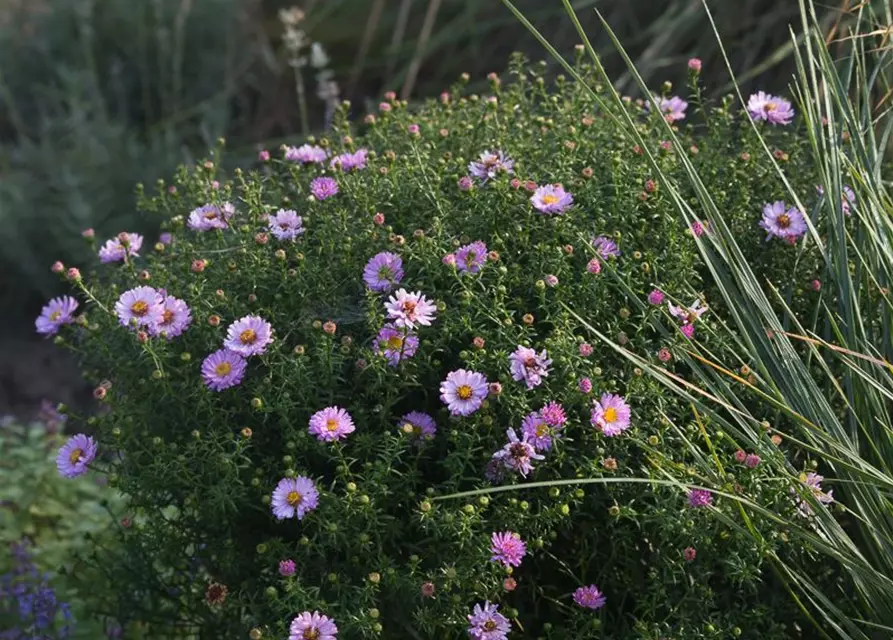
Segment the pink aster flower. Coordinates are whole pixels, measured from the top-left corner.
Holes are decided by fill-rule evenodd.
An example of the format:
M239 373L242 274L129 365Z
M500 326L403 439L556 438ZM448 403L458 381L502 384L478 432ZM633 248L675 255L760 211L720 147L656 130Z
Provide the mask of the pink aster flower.
M505 155L501 150L497 150L495 153L488 151L481 153L478 160L470 162L468 166L469 173L483 182L496 178L500 173L513 174L514 161Z
M163 337L169 340L179 336L187 329L192 319L190 310L188 306L184 301L173 296L164 296L162 318L156 323L148 327L150 335Z
M88 470L87 466L95 459L97 452L97 446L93 438L84 434L77 434L69 439L59 450L56 457L56 466L61 476L68 479L84 475Z
M308 512L317 508L319 500L319 493L314 483L310 478L303 476L298 476L294 478L282 478L272 493L271 504L273 515L279 520L294 518L301 520Z
M620 434L631 426L631 409L623 397L615 394L604 393L599 400L595 402L591 414L591 423L602 431L605 436L613 437Z
M688 503L691 508L699 508L706 507L712 504L713 499L710 491L702 489L692 489L688 491Z
M591 356L593 352L593 348L591 344L583 342L579 346L579 354L583 357L587 357Z
M522 422L521 429L524 438L531 443L537 451L547 451L552 448L553 438L557 437L563 427L563 423L551 424L546 420L541 411L529 413Z
M585 377L579 380L578 387L582 393L587 394L591 392L593 387L592 382L590 378Z
M616 243L606 236L602 235L593 239L592 244L600 258L606 260L612 257L617 257L621 254Z
M599 274L602 268L600 260L597 258L592 258L587 264L587 272L594 275Z
M232 204L227 202L221 205L211 204L204 205L193 210L190 214L187 220L187 226L191 229L202 232L213 230L218 230L227 229L229 225L228 222L235 214L235 208Z
M313 613L306 611L297 616L291 623L289 631L289 640L335 640L338 630L333 620L315 610Z
M126 327L132 326L141 327L151 327L163 320L164 309L163 296L155 289L146 285L128 290L121 295L115 305L115 312L121 324Z
M691 339L693 338L695 332L695 328L693 324L685 324L680 327L680 331L686 338Z
M545 421L552 427L561 427L566 423L567 417L563 406L559 403L554 401L550 401L539 411Z
M655 100L661 113L668 122L672 123L685 118L685 112L688 106L688 102L677 96L669 98L655 96ZM650 111L651 107L650 102L646 102L646 109Z
M472 178L468 176L463 176L457 181L457 185L460 191L466 192L472 189L473 183Z
M273 341L273 332L270 323L258 316L251 315L242 318L234 322L228 327L224 347L245 357L262 354L266 351L266 347Z
M702 68L702 63L701 59L697 58L692 58L688 60L687 66L690 71L696 74L700 73Z
M284 156L285 160L304 164L320 164L324 163L328 156L328 151L318 146L305 144L298 147L290 146L286 147Z
M368 152L364 147L352 153L345 153L335 156L330 163L330 168L337 168L346 173L364 169L366 168Z
M302 218L293 210L280 209L273 215L268 218L269 231L279 240L293 240L299 235L304 234L303 222Z
M506 567L518 567L526 554L527 549L525 543L518 534L510 531L500 532L493 532L491 539L491 561L501 563Z
M452 415L467 416L476 412L481 406L489 391L487 380L482 373L460 369L450 372L440 386L441 400L446 404Z
M766 204L763 209L763 216L759 226L767 232L767 241L773 237L777 237L783 240L796 240L807 232L807 225L803 213L794 207L789 208L782 200L770 204Z
M747 468L752 469L756 468L760 464L761 460L760 456L753 453L751 453L746 456L744 460L744 464Z
M542 384L542 378L549 376L551 362L545 349L538 354L533 349L519 345L515 351L509 357L511 374L515 381L524 381L528 389L532 389Z
M680 320L684 325L693 325L708 309L707 305L702 305L700 298L693 302L691 306L687 308L675 305L671 302L667 302L670 315Z
M201 373L206 386L215 391L222 391L240 384L247 368L247 362L242 356L227 349L221 349L206 357L201 366Z
M286 559L279 562L279 572L281 576L288 577L293 576L296 572L296 565L294 561L290 559Z
M566 192L562 186L556 184L554 185L546 185L537 187L530 199L533 207L542 213L551 215L563 214L573 203L573 196L568 192Z
M486 601L482 604L475 604L472 615L468 615L469 626L467 632L471 640L506 640L511 628L509 620L498 612L498 605Z
M756 121L764 121L774 125L785 125L790 124L794 116L794 110L790 102L786 99L759 91L749 97L747 108L749 115Z
M683 557L686 562L691 562L695 560L697 555L696 549L692 547L686 547L683 551Z
M537 453L535 447L531 444L527 435L522 433L522 437L519 439L514 429L510 427L506 432L509 440L502 449L494 454L493 458L501 462L505 468L516 472L526 478L529 472L534 469L532 460L544 460L544 456Z
M385 302L385 309L396 326L401 327L415 328L416 325L430 326L436 313L436 306L420 292L410 293L401 288Z
M856 202L856 197L854 192L850 186L842 185L841 204L842 210L845 215L851 215L851 208L855 206ZM824 189L820 184L816 188L820 196L824 194Z
M351 416L347 411L336 406L331 406L317 412L309 419L309 433L321 441L328 442L344 439L351 433L355 431L355 426Z
M648 295L647 300L649 304L656 306L661 305L663 302L665 297L663 292L658 289L653 289Z
M824 477L813 472L800 475L800 481L807 492L811 494L816 501L820 504L829 504L834 502L833 491L823 492L822 484ZM804 517L809 517L815 514L811 503L801 496L801 492L791 486L790 491L794 498L799 514Z
M317 200L322 201L337 195L339 188L337 183L333 178L326 176L314 178L311 182L310 187L311 193Z
M371 290L381 292L388 292L403 279L404 275L402 259L396 254L389 252L381 252L372 257L365 266L363 274L364 281Z
M587 586L581 586L574 592L573 597L575 603L581 607L595 610L603 607L606 603L606 598L595 584Z
M106 263L122 261L129 257L138 257L143 241L143 236L135 233L125 233L108 240L100 249L98 253L101 262Z
M411 333L405 328L399 328L391 324L387 324L380 331L376 339L379 354L386 358L387 362L392 366L397 366L402 360L410 358L415 354L419 344L418 337Z
M51 299L42 309L40 314L35 321L35 327L37 332L42 335L51 336L56 334L62 325L73 323L74 317L74 313L78 306L78 302L73 298L69 296L64 296Z
M455 253L455 257L456 265L459 271L475 274L479 272L487 259L487 248L485 243L481 241L477 241L460 247Z
M435 437L437 429L436 423L433 417L426 413L415 411L406 414L401 418L400 423L402 429L408 425L412 434L417 440L422 441L430 440Z

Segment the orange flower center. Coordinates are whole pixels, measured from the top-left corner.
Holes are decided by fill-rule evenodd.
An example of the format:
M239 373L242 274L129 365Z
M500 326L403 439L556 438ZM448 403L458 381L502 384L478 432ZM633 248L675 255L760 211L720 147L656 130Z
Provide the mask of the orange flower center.
M82 449L76 448L70 453L69 459L71 464L75 464L79 462L84 453Z
M331 418L326 421L326 429L331 432L336 431L339 425L339 421L335 418Z
M781 214L783 215L778 216L777 221L778 226L782 228L788 228L791 224L791 220L790 216L786 214Z
M770 102L765 105L765 111L768 112L775 111L778 107L778 105L774 102Z
M610 423L617 420L617 410L612 407L608 407L604 412L604 417L605 421Z
M408 314L412 314L415 312L417 304L416 302L409 300L403 301L403 310Z
M162 324L170 324L172 321L174 317L174 313L173 312L169 310L165 310L163 313Z
M551 194L547 194L542 197L542 203L549 205L557 203L559 199L556 195Z
M288 493L286 497L286 501L289 505L293 507L298 506L301 502L303 498L299 492L293 490Z
M462 385L457 388L456 392L458 397L463 400L467 400L471 398L473 394L472 388L468 385Z
M223 376L228 375L232 370L232 366L230 362L225 361L216 365L215 369L215 373L219 376Z
M204 213L204 218L208 220L218 219L218 213L214 210L210 210Z
M304 630L302 634L302 640L318 640L320 633L316 627L309 627Z
M138 316L143 316L147 314L150 305L144 301L140 300L132 304L131 310L132 314Z
M239 339L242 344L249 345L253 344L257 340L257 335L255 331L251 329L246 329L239 334Z

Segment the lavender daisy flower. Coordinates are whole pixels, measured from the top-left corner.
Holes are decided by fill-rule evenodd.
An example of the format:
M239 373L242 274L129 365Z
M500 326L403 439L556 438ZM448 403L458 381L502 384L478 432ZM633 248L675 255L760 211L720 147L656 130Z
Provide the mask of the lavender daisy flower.
M688 493L688 503L690 507L695 508L707 507L712 504L713 499L710 491L702 489L691 489Z
M760 121L765 121L775 125L785 125L790 124L794 116L794 110L790 102L786 99L760 91L748 97L747 110L753 120Z
M533 349L519 345L516 350L509 356L512 376L515 381L524 381L528 389L532 389L542 384L542 377L549 376L551 362L545 349L538 354Z
M602 235L593 239L592 244L596 251L599 257L605 260L611 257L618 257L620 253L618 246L614 241L607 237Z
M284 157L286 161L297 162L303 164L319 164L324 163L328 156L328 151L318 146L305 144L299 147L290 146L286 147Z
M591 414L591 423L600 429L605 436L616 436L631 427L631 410L623 397L615 394L603 393L599 401L595 402Z
M406 414L401 418L400 423L404 432L411 433L419 440L430 440L435 437L437 429L435 420L429 414L417 411L413 411Z
M405 328L401 329L391 324L387 324L380 331L376 339L376 343L378 347L379 354L385 357L391 366L397 366L402 360L410 358L414 355L418 347L419 343L418 337L411 333Z
M804 215L796 208L790 208L781 200L770 204L766 204L763 209L763 217L759 224L767 233L767 241L774 237L789 241L797 239L807 231L807 226Z
M173 240L173 235L169 232L162 232L159 236L159 242L164 245L170 245Z
M190 309L184 301L172 296L165 296L163 302L163 309L161 317L157 323L153 324L148 327L149 333L153 336L161 336L169 340L179 336L184 332L191 322L192 318Z
M503 153L500 149L494 153L487 150L481 153L478 160L470 162L468 166L468 170L471 175L485 182L496 177L501 172L512 174L513 172L514 161Z
M606 603L606 598L596 585L580 586L574 593L573 598L575 603L581 607L595 610L603 607Z
M345 153L335 156L330 163L330 168L337 168L346 173L366 168L368 151L362 148L353 153Z
M388 252L381 252L372 257L364 267L363 278L366 284L372 291L387 292L402 281L404 275L402 259L398 255Z
M239 385L242 381L247 367L247 362L242 356L227 349L221 349L205 357L201 367L201 371L204 382L211 390L220 391Z
M299 235L304 233L302 216L297 215L296 211L280 209L274 215L269 217L268 222L270 231L278 240L293 240Z
M483 241L476 241L472 243L461 247L455 252L456 267L460 271L475 274L479 272L486 261L487 257L487 247Z
M64 296L51 299L42 309L40 314L35 321L35 325L36 331L40 334L50 336L56 334L61 326L72 323L74 318L74 313L78 306L78 302L73 298L69 296Z
M489 391L487 379L481 373L460 369L449 373L440 386L441 399L448 407L452 415L468 416L477 411L481 406Z
M115 305L115 312L121 324L125 326L151 327L163 320L164 308L163 298L156 289L146 286L140 286L124 292L119 298Z
M685 112L688 106L688 102L677 96L669 98L655 96L655 100L661 113L662 113L666 121L671 123L685 118ZM646 109L651 110L651 102L646 102Z
M527 434L522 434L522 438L519 439L514 429L510 428L506 431L509 441L494 457L502 462L505 467L520 474L521 476L526 478L528 473L534 469L532 460L541 460L545 457L537 453L534 447L528 440Z
M138 257L143 241L143 236L135 233L123 233L117 237L107 240L105 244L100 249L98 253L101 263L107 263L119 261L123 261L128 257ZM124 240L120 239L123 234Z
M60 475L66 478L73 478L83 475L88 471L87 466L95 459L97 452L97 446L93 438L84 434L77 434L69 439L59 450L56 457L56 465Z
M559 185L545 185L537 188L531 197L530 200L534 208L545 214L563 214L573 203L573 196Z
M219 206L215 204L207 204L193 210L190 214L187 220L187 226L191 229L202 232L218 229L220 230L229 228L228 221L235 213L235 207L230 203L224 203Z
M335 640L338 630L333 620L315 610L312 614L306 610L293 620L290 626L289 634L289 640Z
M324 176L315 178L311 181L310 188L312 194L317 200L322 201L334 196L340 191L337 182L331 177Z
M834 502L833 494L833 490L828 491L827 493L822 490L822 483L824 477L813 472L800 475L800 481L809 493L821 504L829 504ZM809 517L814 515L814 511L809 501L802 498L799 491L795 488L791 486L790 491L794 498L799 514L804 517Z
M321 441L328 442L339 440L345 438L351 433L355 431L355 427L352 418L349 413L345 410L336 406L331 406L317 412L309 419L309 433Z
M404 289L399 289L385 304L385 309L396 326L413 328L417 325L429 326L432 322L436 313L436 306L420 292L409 293Z
M683 325L693 325L708 309L707 305L702 305L700 298L693 302L691 306L687 308L668 302L669 313L674 317L680 320Z
M558 433L563 425L558 425L554 426L547 422L541 412L532 412L525 417L522 422L521 428L523 436L532 443L537 451L547 451L551 449L552 445L553 437L557 437Z
M500 562L506 567L518 567L526 554L527 549L525 543L518 534L510 531L500 532L502 533L493 532L491 539L491 546L490 550L492 554L490 560L494 562Z
M306 476L298 476L294 478L283 478L277 485L272 494L271 504L273 515L279 520L294 518L301 520L308 512L317 508L319 500L319 493L313 481Z
M851 187L844 185L842 186L841 205L844 215L850 215L852 206L854 208L856 201L856 197L854 192ZM824 194L825 190L821 185L817 185L816 189L820 196Z
M468 634L472 640L506 640L511 628L509 620L498 612L498 605L486 601L482 604L475 604L472 615L468 615L469 626L467 630Z
M234 322L229 326L224 344L226 348L245 357L262 354L273 340L271 324L260 317L251 315L244 317Z

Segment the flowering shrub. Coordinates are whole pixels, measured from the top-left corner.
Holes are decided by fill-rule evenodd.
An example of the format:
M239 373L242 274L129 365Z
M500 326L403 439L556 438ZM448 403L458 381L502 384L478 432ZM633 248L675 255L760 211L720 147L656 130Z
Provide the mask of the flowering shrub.
M814 484L795 496L773 477L784 454L769 440L740 444L692 418L691 410L610 350L592 346L573 309L602 332L684 376L673 355L691 339L711 344L711 316L722 311L701 283L696 240L710 228L680 224L642 154L623 136L612 107L597 107L592 93L561 78L548 92L540 75L515 62L509 87L491 75L492 97L463 96L461 83L416 114L390 95L357 139L341 111L333 137L283 149L279 160L262 153L258 168L223 177L216 154L140 203L168 229L156 245L124 232L98 249L103 266L88 276L67 270L80 299L54 301L44 312L37 328L78 350L108 412L91 419L96 439L80 436L60 451L59 470L68 477L100 468L129 499L131 524L121 532L130 554L117 570L118 617L215 637L386 638L783 638L800 615L771 570L771 558L782 557L819 576L809 549L790 542L777 521L739 507L735 494L787 517L818 508ZM687 150L659 141L660 115L627 101L666 173L681 178L678 153L688 153L761 273L792 292L794 305L816 304L801 284L815 277L817 258L799 247L804 213L775 202L783 188L771 168L754 162L759 143L731 102L709 108L666 95L660 109L679 129ZM794 167L803 143L789 129L791 106L761 94L747 108ZM817 202L812 177L792 171L794 181ZM697 111L707 127L687 127Z

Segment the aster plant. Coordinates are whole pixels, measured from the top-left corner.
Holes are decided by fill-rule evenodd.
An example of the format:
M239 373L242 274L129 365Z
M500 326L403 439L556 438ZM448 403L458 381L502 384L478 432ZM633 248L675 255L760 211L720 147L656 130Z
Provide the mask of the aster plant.
M725 475L694 470L711 452L735 470L734 482L752 501L771 503L793 515L804 511L804 499L768 481L778 449L749 447L759 464L735 463L735 443L703 441L697 428L687 434L702 450L697 456L675 436L675 425L692 421L690 407L612 351L591 344L591 325L671 369L692 340L722 350L711 329L722 309L704 280L698 238L657 186L642 150L617 134L612 117L631 117L652 136L650 152L669 175L680 175L680 153L705 167L704 180L726 202L729 219L758 268L792 286L812 275L818 258L785 242L765 243L766 233L788 237L800 228L799 219L764 221L763 205L781 199L782 187L767 167L743 157L759 144L741 124L756 116L725 103L710 108L711 128L695 129L681 97L660 104L668 124L631 99L615 109L562 77L554 88L563 100L544 100L540 72L514 60L511 75L486 101L465 96L463 81L413 115L393 96L364 120L365 136L339 111L332 136L260 155L258 163L228 177L219 168L223 146L152 195L141 191L140 208L160 221L166 235L149 250L124 234L101 252L94 275L69 279L77 299L54 299L40 314L36 329L77 351L104 411L89 419L91 438L69 442L58 455L63 476L106 472L138 518L120 536L134 558L152 559L124 578L115 617L215 637L363 638L652 638L717 625L742 637L785 638L784 621L802 615L787 599L766 596L784 589L764 568L766 550L743 533L743 515L721 493L735 490ZM794 164L803 141L782 125L766 129ZM776 541L779 524L770 518L751 517L747 525ZM666 149L659 132L670 123L689 147ZM809 548L772 548L795 559L809 557ZM818 202L815 176L802 176L803 188ZM816 304L801 289L790 304ZM622 474L640 482L612 482Z

